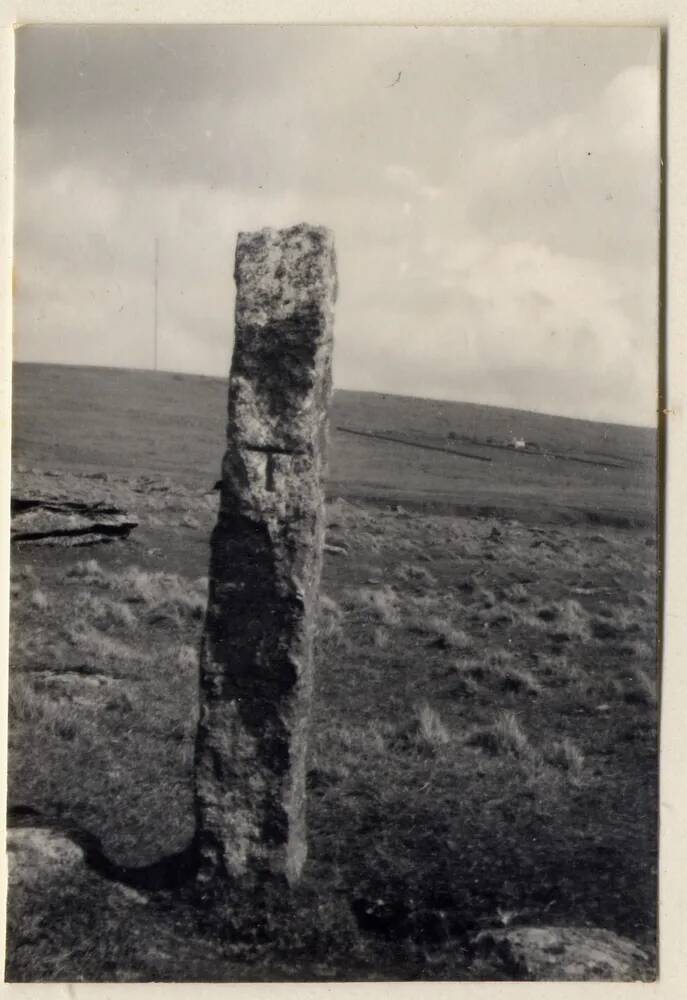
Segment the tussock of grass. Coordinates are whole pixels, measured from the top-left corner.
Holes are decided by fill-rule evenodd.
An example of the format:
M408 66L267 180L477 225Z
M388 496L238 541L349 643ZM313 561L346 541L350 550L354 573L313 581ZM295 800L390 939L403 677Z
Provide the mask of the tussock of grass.
M525 603L529 600L529 593L526 587L521 582L515 582L507 589L507 596L510 601L520 604Z
M405 595L405 625L411 630L421 633L425 631L427 620L431 617L445 612L448 603L439 596L433 592L429 594L421 594Z
M68 627L66 633L73 648L87 660L84 666L88 666L95 672L106 672L114 667L116 672L127 672L127 667L137 667L150 660L150 654L83 621L79 621Z
M455 672L452 677L451 692L454 696L473 698L477 697L480 693L479 675L475 676L470 670L463 669L464 664L459 660L455 667Z
M327 595L321 594L319 602L319 612L317 622L317 637L322 646L336 646L342 636L342 624L344 615L342 609L336 601Z
M498 716L492 730L498 752L512 755L518 757L524 757L531 753L532 748L528 737L514 712L502 711Z
M376 647L380 649L385 649L389 647L391 638L388 630L383 627L376 627L374 633L373 640Z
M488 671L485 660L475 657L470 657L466 658L460 658L455 661L455 670L458 675L469 677L477 681L484 682L488 675Z
M327 762L326 771L338 780L344 780L366 768L375 769L381 760L388 760L390 745L393 741L395 733L394 726L382 721L374 721L361 726L349 725L338 726L315 735L310 755L311 768L322 768L325 761Z
M94 558L86 561L80 562L68 569L65 575L69 579L77 579L89 584L105 584L110 576Z
M497 756L510 756L521 759L532 755L532 748L529 739L515 713L511 711L501 711L497 716L493 724L489 726L478 730L469 737L469 743Z
M133 603L140 603L160 617L166 617L179 623L186 617L200 621L205 611L207 598L198 588L198 583L193 585L174 574L146 572L136 567L132 567L116 577L116 590L126 595L127 600Z
M441 648L459 651L466 651L473 647L473 638L463 630L454 627L448 618L437 616L430 616L422 626L424 632L433 637L433 642Z
M484 610L478 615L485 629L494 626L513 625L517 620L518 617L513 608L506 601L502 601L493 608Z
M409 563L401 563L397 568L394 574L395 578L402 582L418 587L434 587L438 584L435 576L425 567Z
M455 665L457 676L462 680L466 693L476 693L478 682L492 689L496 688L503 691L521 695L536 696L542 693L542 686L532 672L524 666L516 662L513 654L507 650L493 650L481 658L476 657L458 660Z
M80 716L79 709L62 700L51 699L43 692L37 691L32 682L24 676L20 675L13 679L9 692L8 705L10 728L13 732L21 726L28 727L47 736L68 741L73 740L77 732Z
M558 605L559 614L556 620L556 632L566 638L586 641L590 638L589 615L578 601L574 599L566 599Z
M592 622L592 630L595 637L603 640L621 638L627 643L632 642L634 635L635 641L639 642L641 634L655 629L655 616L648 612L642 604L636 602L632 604L600 608L597 615ZM650 606L654 603L648 602Z
M551 637L560 642L575 640L581 642L587 642L591 637L590 616L578 601L572 598L567 598L560 601L541 606L537 610L535 614L528 614L523 617L523 622L531 627L548 631Z
M485 676L494 681L497 687L504 691L528 695L538 695L541 691L541 685L530 670L516 661L514 654L508 650L493 650L485 657Z
M335 599L326 594L322 593L319 598L319 609L321 614L340 618L342 615L342 609Z
M622 654L633 659L654 667L657 659L657 652L656 647L641 639L631 639L625 641L621 649Z
M36 580L36 573L32 566L28 565L17 567L12 562L11 567L11 575L12 579L21 582L31 582Z
M554 655L538 655L537 660L537 672L541 677L558 685L564 685L576 682L585 677L577 663L571 661L567 655L559 653Z
M41 589L35 589L31 595L31 602L34 607L42 611L47 609L49 605L49 598Z
M178 624L189 618L199 622L204 614L207 602L208 577L201 577L191 582L176 574L147 571L135 566L129 567L122 572L107 572L94 559L74 566L67 576L112 592L122 600L134 605L138 604L162 618L166 618Z
M401 616L398 596L390 585L379 588L364 587L350 594L347 602L349 606L365 611L372 618L389 627L399 626L401 620Z
M132 628L137 624L137 617L133 609L128 603L101 595L84 592L77 596L74 602L74 612L77 619L91 622L100 629L108 630L121 627Z
M419 748L428 750L433 753L450 743L451 739L450 733L437 711L426 703L420 707L418 714L418 722L416 739Z
M514 712L500 711L492 725L475 731L468 739L468 744L485 750L491 757L509 759L515 762L522 779L536 797L544 802L565 791L565 782L578 787L583 779L585 762L583 753L574 741L568 737L553 741L543 750L533 744L529 735Z
M546 752L545 757L547 763L565 772L573 783L579 783L582 777L584 768L584 755L575 742L570 737L565 737L561 740L554 741Z
M493 591L487 588L481 588L475 597L475 602L484 609L493 609L496 605L496 597Z
M657 701L657 682L655 670L648 671L637 663L630 668L622 685L623 695L624 700L629 703L640 704L653 707Z
M647 618L645 611L640 607L627 604L621 605L615 609L615 621L619 629L626 634L638 633L642 630Z
M392 733L386 737L391 751L397 754L408 754L412 757L421 756L421 757L434 756L451 743L452 739L451 733L437 710L425 702L415 708L414 713L405 721L398 725Z
M126 716L134 710L134 703L131 696L127 691L122 690L115 692L109 696L105 703L104 707L105 711L116 713Z
M533 696L538 696L542 690L541 686L530 670L524 667L511 664L507 664L499 668L498 673L500 686L506 691Z

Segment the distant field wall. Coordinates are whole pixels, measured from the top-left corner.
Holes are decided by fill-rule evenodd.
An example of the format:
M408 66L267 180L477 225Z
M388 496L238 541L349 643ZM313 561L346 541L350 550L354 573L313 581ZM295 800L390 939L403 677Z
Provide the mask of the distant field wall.
M654 525L656 504L656 432L650 429L598 423L488 406L339 390L333 400L328 494L366 502L401 505L436 512L489 516L507 516L526 521L595 521L626 527ZM124 476L147 474L184 478L211 489L218 476L225 438L226 380L192 375L50 365L16 364L13 382L13 464L57 470L102 471ZM517 450L509 445L514 438L526 441L526 450Z

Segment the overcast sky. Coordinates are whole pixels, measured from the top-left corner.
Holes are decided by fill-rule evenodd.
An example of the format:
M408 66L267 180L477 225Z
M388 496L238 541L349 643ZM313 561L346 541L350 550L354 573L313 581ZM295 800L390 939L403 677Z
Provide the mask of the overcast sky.
M330 226L335 234L341 283L336 318L336 386L486 403L637 424L655 424L657 352L659 34L647 29L475 29L429 28L77 27L24 27L17 31L17 152L15 357L19 360L148 368L153 366L153 271L155 237L159 238L159 367L221 376L228 373L233 328L233 255L237 231L306 221Z

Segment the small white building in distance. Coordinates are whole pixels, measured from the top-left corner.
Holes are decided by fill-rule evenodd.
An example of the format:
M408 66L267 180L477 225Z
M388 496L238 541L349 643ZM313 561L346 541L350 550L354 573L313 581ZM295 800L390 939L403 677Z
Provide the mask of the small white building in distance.
M522 449L526 447L526 441L522 438L518 438L514 437L512 440L512 446L516 449Z

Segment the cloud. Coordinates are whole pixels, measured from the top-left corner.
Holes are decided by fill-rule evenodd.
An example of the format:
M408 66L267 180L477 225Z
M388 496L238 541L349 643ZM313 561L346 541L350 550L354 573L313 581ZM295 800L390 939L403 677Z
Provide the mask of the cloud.
M472 163L472 176L479 177L476 196L472 201L469 213L470 221L504 239L538 239L557 249L595 258L632 260L638 266L654 261L657 254L659 195L659 156L658 75L654 67L634 66L625 69L608 83L594 107L579 112L556 115L520 134L491 138L492 170L480 173L478 163Z
M233 315L233 250L237 231L309 220L335 230L340 274L334 377L340 386L496 403L632 422L655 421L657 242L657 35L639 30L266 29L108 28L21 28L18 47L17 234L16 350L18 358L145 367L152 363L154 241L158 239L160 366L216 374L228 371Z
M355 334L345 331L351 342L337 374L345 385L355 378L355 357L366 354L365 387L436 397L483 401L485 391L489 399L502 405L521 406L525 397L528 408L549 412L584 413L592 418L651 423L655 418L656 371L655 358L656 343L651 336L637 338L634 323L621 306L624 270L552 252L547 246L530 243L499 244L478 236L453 259L443 254L442 268L410 276L408 270L395 278L395 296L388 281L388 293L396 307L393 313L378 307ZM372 341L374 325L374 353L366 344Z

